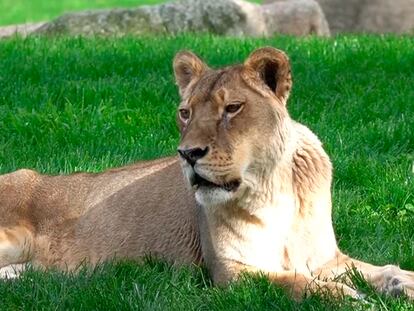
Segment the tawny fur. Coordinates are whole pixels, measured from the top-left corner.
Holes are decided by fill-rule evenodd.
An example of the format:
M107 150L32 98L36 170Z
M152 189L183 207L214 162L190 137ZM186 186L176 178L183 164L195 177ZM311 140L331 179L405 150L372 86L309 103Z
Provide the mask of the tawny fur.
M73 269L83 262L94 264L113 258L140 258L149 254L177 263L206 263L215 283L226 283L236 278L241 271L266 273L272 281L287 288L295 298L317 291L326 290L336 296L348 295L359 298L356 290L338 281L338 277L354 265L379 290L395 295L405 292L410 298L414 298L414 273L391 266L378 267L352 259L342 254L337 246L331 219L331 163L318 138L306 127L290 119L286 104L292 85L291 72L288 57L281 51L271 48L263 48L253 52L244 64L213 70L191 52L179 52L174 59L174 70L182 101L176 118L182 135L179 149L183 151L196 148L207 152L194 163L175 157L140 163L96 174L79 173L67 176L45 176L30 170L22 170L0 176L0 245L0 275L10 275L11 265L29 262L36 266ZM221 187L189 187L197 174ZM223 186L233 183L239 185L232 190L225 190Z

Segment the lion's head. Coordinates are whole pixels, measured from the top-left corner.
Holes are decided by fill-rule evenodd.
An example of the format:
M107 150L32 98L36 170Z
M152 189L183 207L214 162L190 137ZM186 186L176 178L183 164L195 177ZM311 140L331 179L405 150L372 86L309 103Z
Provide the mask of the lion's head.
M292 84L290 65L286 53L268 46L254 51L242 65L237 65L215 70L210 68L199 58L191 52L184 51L177 54L173 64L176 80L181 97L181 102L178 109L177 120L181 134L181 140L178 151L182 160L183 171L189 183L195 190L197 201L203 205L214 205L227 202L243 195L246 191L253 189L264 180L283 154L289 118L286 108L286 104Z

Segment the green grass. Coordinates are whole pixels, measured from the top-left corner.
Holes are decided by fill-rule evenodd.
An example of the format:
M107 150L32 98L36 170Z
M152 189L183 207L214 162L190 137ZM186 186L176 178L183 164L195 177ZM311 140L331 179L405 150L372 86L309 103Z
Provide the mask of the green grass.
M174 115L179 100L172 76L171 59L177 51L184 48L193 49L215 67L242 61L256 47L271 45L286 50L291 58L294 76L294 90L288 105L293 118L307 125L321 138L334 163L333 216L340 247L352 256L378 264L399 263L404 268L414 270L414 174L413 170L414 154L414 39L409 37L342 37L330 39L303 38L243 39L220 38L211 36L181 36L177 37L103 39L34 38L0 41L0 172L5 173L25 166L46 173L68 173L79 170L97 171L138 160L174 154L178 138ZM0 304L2 309L79 309L214 310L359 310L369 306L312 297L299 304L290 301L281 290L261 278L248 278L225 289L212 286L206 273L197 268L173 268L166 264L151 261L144 265L130 263L110 264L75 276L56 272L28 271L21 280L0 283ZM369 292L368 298L374 305L374 310L412 310L413 305L403 299L391 300Z
M29 22L48 21L64 13L89 9L119 8L128 7L135 7L141 5L156 4L168 1L166 0L49 0L0 0L0 25L5 25ZM261 2L261 0L247 0L253 2Z

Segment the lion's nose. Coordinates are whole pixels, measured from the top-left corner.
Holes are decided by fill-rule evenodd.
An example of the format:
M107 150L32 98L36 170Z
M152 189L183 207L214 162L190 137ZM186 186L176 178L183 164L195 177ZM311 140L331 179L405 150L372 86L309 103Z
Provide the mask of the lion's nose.
M190 165L194 166L197 160L198 160L204 157L208 152L208 147L203 148L205 149L199 148L179 149L178 148L178 152L182 158L183 157Z

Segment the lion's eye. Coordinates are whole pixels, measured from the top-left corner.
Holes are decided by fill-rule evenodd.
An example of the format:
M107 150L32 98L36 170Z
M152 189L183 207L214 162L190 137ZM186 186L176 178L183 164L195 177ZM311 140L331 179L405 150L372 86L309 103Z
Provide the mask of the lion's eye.
M241 109L242 105L241 103L233 103L231 104L230 104L225 107L225 111L228 113L229 113L233 114L237 112Z
M190 115L190 110L188 109L180 109L179 112L180 118L185 122L189 119Z

